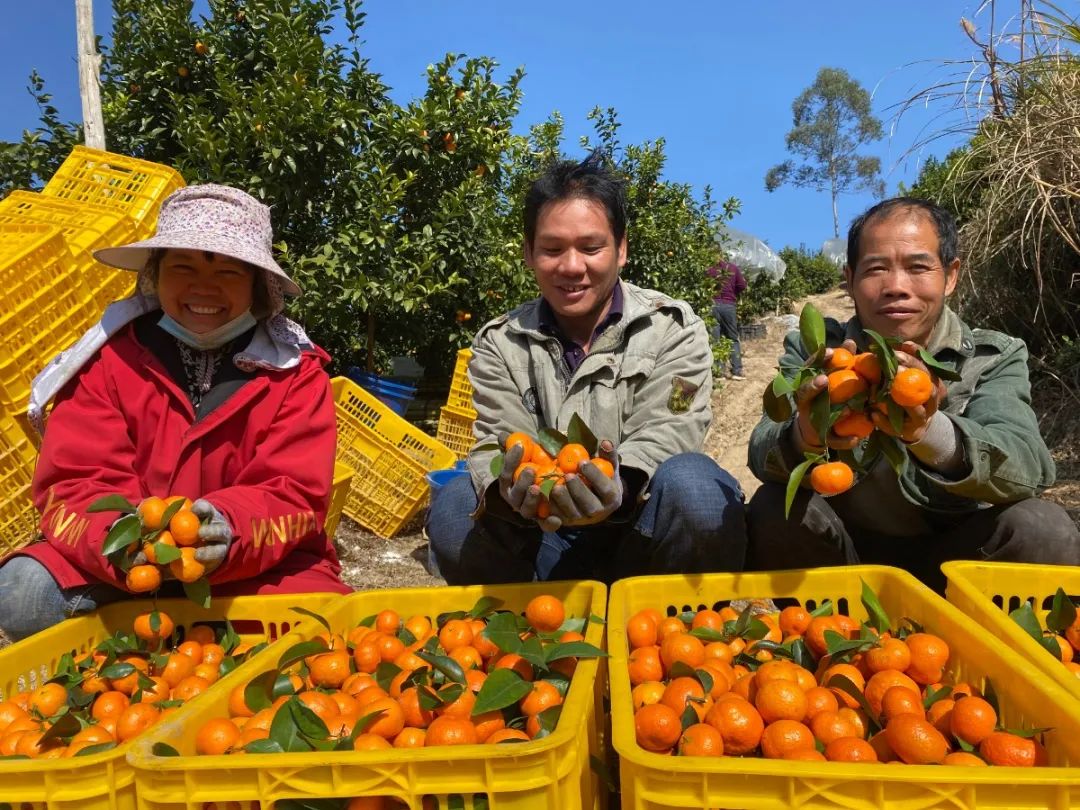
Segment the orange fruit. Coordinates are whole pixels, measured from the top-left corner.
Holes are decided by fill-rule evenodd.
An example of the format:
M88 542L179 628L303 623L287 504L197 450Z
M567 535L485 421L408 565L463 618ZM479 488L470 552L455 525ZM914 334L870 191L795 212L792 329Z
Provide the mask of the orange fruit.
M833 678L842 678L847 680L860 692L864 691L867 685L864 677L857 667L851 664L835 664L827 668L822 674L820 683L833 689L839 703L853 709L858 706L858 702L853 696L843 689L832 686ZM871 704L875 711L879 712L879 705Z
M162 520L167 504L165 500L156 496L150 496L142 501L137 508L137 513L144 529L155 530L162 528Z
M860 738L852 737L842 737L834 740L826 745L824 753L825 757L828 761L841 762L878 762L877 753L870 743Z
M555 470L555 460L538 442L535 443L529 456L529 460L547 469Z
M851 411L840 418L833 424L832 431L836 436L845 437L868 438L873 431L875 426L872 420L862 411Z
M635 733L638 744L645 750L657 753L667 752L675 746L681 735L681 721L679 713L667 706L660 703L644 706L634 714Z
M921 369L913 368L905 368L898 371L893 380L889 390L890 396L894 402L904 407L922 406L930 397L933 391L934 385L930 375Z
M826 711L836 712L839 708L839 704L837 699L832 690L821 686L815 686L806 690L805 694L807 701L807 709L806 716L808 720L812 719L816 715Z
M425 746L426 730L418 728L406 727L394 738L391 745L395 748L420 748Z
M902 672L907 669L911 662L911 652L907 645L901 640L893 638L888 638L881 641L878 645L866 651L864 657L867 669L872 673L890 669Z
M62 707L67 705L68 694L66 689L58 683L49 682L38 687L31 693L30 704L31 710L44 718L52 717Z
M808 705L805 693L797 684L783 680L773 680L759 686L753 702L766 725L779 720L790 720L802 722L806 716Z
M851 368L854 362L855 356L848 350L841 347L833 348L829 360L826 365L827 370L833 371Z
M470 717L476 701L476 694L469 689L465 689L455 698L435 708L435 713L438 717L444 715L465 718ZM439 689L437 693L441 699L445 700L449 695L445 694L451 691L452 687L448 685Z
M533 475L533 483L539 485L546 476L550 475L554 468L550 466L540 464L533 462L522 462L515 470L512 477L513 482L517 482L521 475L527 470L531 470Z
M426 740L426 747L441 745L462 745L477 744L479 741L475 727L469 719L455 717L443 716L435 719L427 729Z
M142 687L140 702L153 703L158 703L171 699L171 689L165 680L159 676L150 676L150 680L154 683L151 687ZM208 682L212 683L219 678L216 673L214 678L205 678ZM196 674L203 665L196 666Z
M950 716L950 730L954 737L976 747L993 732L997 724L997 716L995 710L989 702L980 697L970 696L957 699Z
M141 703L128 705L116 720L116 739L120 742L124 742L135 737L153 725L159 719L160 711L155 704Z
M764 723L759 712L749 701L732 695L715 703L706 714L705 722L717 729L722 735L725 754L737 756L750 753L759 745L764 729Z
M657 624L657 631L658 641L662 642L666 638L670 635L682 634L687 632L687 628L684 622L678 617L665 617Z
M178 699L185 702L205 692L211 686L211 682L204 678L193 674L181 680L177 685L172 688L170 695L171 699Z
M831 404L844 403L859 394L865 393L868 388L866 381L854 371L849 369L842 369L828 374L828 391Z
M1025 767L1045 765L1047 761L1046 752L1042 745L1033 739L1021 737L1012 733L995 731L986 737L979 745L979 755L991 765Z
M718 612L708 609L702 609L696 612L691 622L691 629L705 628L719 632L723 630L724 621Z
M660 656L658 647L654 646L636 648L630 653L628 666L630 681L633 686L649 681L660 681L664 679L664 668Z
M190 547L198 541L198 534L200 526L199 518L192 512L187 509L182 508L169 520L169 531L179 547Z
M580 463L590 459L590 455L583 445L576 443L568 443L561 448L556 457L555 462L558 469L565 474L577 474Z
M803 761L826 762L824 754L815 749L800 749L789 752L780 758L783 760L794 761Z
M930 684L941 680L944 673L944 669L949 657L949 648L946 642L938 636L927 633L915 633L910 635L904 640L911 653L911 662L906 672L913 680L920 684Z
M664 695L666 688L665 684L659 681L646 681L633 687L632 692L632 704L635 711L643 706L660 703Z
M175 628L173 620L165 613L157 610L158 631L153 631L151 617L154 611L149 611L136 617L133 623L134 632L138 638L152 645L157 645L161 640L170 638Z
M417 687L413 686L402 691L398 701L402 709L404 719L407 726L418 728L426 728L434 718L435 714L432 710L422 708L419 701L419 691Z
M814 736L809 727L799 721L780 719L766 726L762 735L760 744L763 757L770 759L779 759L792 751L801 750L811 750L815 748Z
M214 629L210 625L201 624L189 627L185 632L184 639L197 642L205 646L216 643L216 637Z
M673 679L665 687L660 703L667 706L676 712L681 718L687 706L692 706L699 718L703 717L711 705L711 701L707 701L702 684L696 678L684 676Z
M145 564L133 566L126 574L125 582L127 589L133 593L145 593L157 590L160 586L162 580L160 570L154 565Z
M387 697L374 701L363 708L363 714L382 712L381 716L368 725L365 732L391 739L397 735L404 727L404 715L400 704L392 698Z
M961 751L948 753L943 760L941 765L947 765L967 767L986 767L988 763L978 756L972 753Z
M508 653L496 659L489 667L489 671L505 668L514 670L520 676L525 680L532 681L534 676L532 665L516 653Z
M518 729L506 728L495 732L485 740L485 744L497 744L506 741L517 741L526 742L531 739L526 733Z
M956 702L948 697L937 701L927 710L926 719L933 724L943 735L947 736L951 734L951 714Z
M363 733L354 738L353 745L354 750L361 751L392 749L392 745L385 737L370 733Z
M558 689L550 681L541 680L533 682L532 691L523 698L520 703L520 708L523 714L527 716L536 715L549 708L563 703L563 698Z
M91 708L91 716L96 720L102 720L108 717L118 717L131 703L129 696L118 691L109 691L100 694L94 701Z
M474 632L473 627L469 621L465 620L451 619L439 630L439 641L445 651L451 652L457 648L471 645L474 639Z
M196 642L190 641L185 641L177 646L176 651L177 653L185 655L193 660L196 665L202 663L203 657L203 652L202 645Z
M653 616L642 611L640 611L629 618L626 624L626 633L628 641L632 649L655 645L658 640L658 631L657 624Z
M177 653L173 653L169 655L165 665L159 673L169 685L171 688L175 688L181 681L193 675L195 666L195 662L187 656Z
M819 658L825 654L827 647L824 635L827 629L840 634L841 630L835 616L820 616L812 618L805 633L805 640L812 653Z
M812 618L809 612L804 608L800 606L790 606L785 608L780 612L778 622L779 627L784 637L804 634L808 628Z
M901 686L917 694L920 692L918 684L905 673L894 670L886 670L873 674L865 685L864 694L867 701L875 715L880 715L882 710L882 703L885 693L892 687Z
M401 617L396 611L389 609L385 609L377 614L375 621L375 629L380 632L391 635L396 634L401 626Z
M525 611L525 617L530 626L540 632L554 632L560 628L565 620L565 608L561 600L554 596L548 595L541 595L532 599L527 605Z
M256 713L245 703L244 694L246 684L240 684L233 688L230 694L228 702L228 709L230 717L251 717Z
M27 712L11 701L0 702L0 733L4 732L10 724L16 720L28 717Z
M901 685L888 688L882 697L880 714L883 721L887 722L899 714L912 714L925 718L925 710L919 693Z
M241 735L240 731L232 721L224 718L212 718L203 724L196 733L195 745L196 753L204 755L221 755L229 751L238 741Z
M329 718L339 713L338 705L328 694L312 690L307 690L302 692L297 696L302 704L325 721ZM373 694L371 702L386 699L388 695L382 690L378 688L378 692ZM369 704L364 702L359 696L354 698L361 706L365 714L375 710L366 708ZM369 727L366 731L372 731Z
M174 577L181 582L190 583L200 579L205 573L205 565L195 559L195 548L186 546L179 549L181 556L169 564L170 570Z
M508 451L515 446L521 445L523 450L521 461L525 462L530 461L534 447L539 446L529 435L523 432L513 432L508 437L504 446L504 450Z
M809 726L815 738L825 745L834 740L846 737L861 737L858 726L845 716L836 711L825 710L819 713L809 720Z
M704 663L705 656L703 643L697 637L684 632L665 636L660 644L660 657L666 672L670 670L677 662L681 662L694 669Z
M811 486L817 493L828 496L842 493L851 488L854 482L854 473L851 467L841 461L830 462L817 464L811 469L810 480Z
M939 764L948 752L948 742L932 723L913 714L901 714L889 721L884 731L889 746L901 760L908 764Z
M171 534L167 530L160 533L154 542L148 542L143 545L142 550L149 563L158 564L158 560L156 556L156 543L161 543L168 546L176 547L176 543Z
M589 459L589 463L601 472L606 478L614 478L615 473L613 465L606 459L599 457L594 457Z
M724 752L722 736L718 730L706 723L697 723L689 726L683 731L679 739L677 749L680 756L722 756Z
M500 710L492 710L485 713L473 716L469 718L473 724L476 731L478 742L485 743L490 736L506 727L504 716Z
M877 357L871 352L865 352L856 354L850 367L854 371L871 385L876 385L881 382L882 374L880 364Z
M336 650L317 655L309 665L312 686L336 689L340 687L351 673L350 664L350 656L346 650Z
M135 655L124 655L119 657L118 662L130 664L136 669L128 675L118 678L111 679L111 683L112 689L123 693L127 695L132 695L138 687L139 673L147 674L149 670L149 664L145 659Z

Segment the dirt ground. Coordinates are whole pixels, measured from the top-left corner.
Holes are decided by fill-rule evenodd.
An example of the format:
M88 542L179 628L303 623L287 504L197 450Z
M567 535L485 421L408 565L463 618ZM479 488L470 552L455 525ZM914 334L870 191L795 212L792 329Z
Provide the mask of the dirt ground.
M759 484L746 466L748 438L761 413L761 391L775 373L783 338L787 330L797 325L796 315L765 318L766 337L741 342L745 381L719 380L713 398L713 422L706 436L704 450L739 481L748 499ZM383 540L362 529L347 517L343 517L336 536L345 581L360 590L400 587L427 587L445 584L443 580L429 575L422 564L427 555L427 544L422 534L422 516L393 539ZM1080 524L1080 412L1080 394L1050 381L1035 388L1034 401L1046 437L1058 467L1058 483L1043 496L1064 506ZM838 290L808 298L825 315L845 321L854 311L851 302L844 290Z

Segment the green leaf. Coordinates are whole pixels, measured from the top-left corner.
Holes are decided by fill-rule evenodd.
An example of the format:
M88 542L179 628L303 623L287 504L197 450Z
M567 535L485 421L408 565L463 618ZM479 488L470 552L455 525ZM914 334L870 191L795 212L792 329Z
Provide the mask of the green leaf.
M764 413L775 423L786 423L794 413L794 408L789 393L777 393L778 384L782 381L785 387L791 387L782 374L777 374L772 384L766 387L762 395L762 406Z
M550 707L536 716L540 727L539 731L534 739L539 739L548 735L554 731L561 715L563 704Z
M540 430L537 438L538 442L547 453L554 458L562 448L568 441L567 436L554 428L546 427Z
M822 390L812 401L809 415L811 423L818 437L820 446L824 446L830 426L831 414L831 403L829 394L827 390Z
M549 498L553 489L557 482L554 477L549 477L539 485L540 494L545 498Z
M483 618L494 612L494 609L502 604L502 600L498 598L490 596L482 596L467 613L470 618Z
M313 711L297 698L289 700L285 705L294 716L294 720L299 731L311 741L328 739L329 732L325 722Z
M69 738L80 731L82 729L82 725L77 717L70 713L64 713L58 718L42 736L41 741L43 743L51 739Z
M402 671L400 667L390 662L381 662L377 667L374 676L379 686L385 690L388 690L391 683L396 676Z
M826 643L826 650L831 660L837 662L848 653L869 648L874 642L861 639L847 639L838 632L831 630L825 630L824 639Z
M162 565L166 565L182 557L181 553L177 547L161 542L154 542L153 547L154 553L157 564Z
M127 514L136 513L138 507L120 495L109 495L96 500L86 508L86 513L96 513L112 511L118 511Z
M1000 708L999 703L994 686L989 678L987 678L984 684L983 691L983 697L991 706L998 717L1000 717Z
M570 642L553 644L544 649L543 655L546 663L571 657L582 659L607 657L607 653L593 645L583 641Z
M190 583L183 583L183 589L187 598L204 609L209 609L211 602L211 596L210 587L208 579L204 576Z
M518 653L521 657L532 665L534 669L546 669L547 667L543 645L541 639L537 637L531 637L522 642L521 648Z
M1062 633L1076 621L1077 612L1076 607L1060 586L1054 596L1051 610L1046 619L1046 627L1058 633Z
M953 687L945 685L929 692L927 694L923 701L924 709L928 709L940 700L948 697Z
M460 664L455 660L447 656L433 654L420 650L415 654L421 659L431 664L438 671L442 673L451 681L458 684L466 684L467 682L464 671Z
M297 717L291 709L291 705L300 703L299 699L294 697L281 706L275 714L270 727L269 739L273 740L286 752L305 752L313 750L314 746L301 732L297 724Z
M880 633L888 631L891 627L891 621L875 593L865 581L861 580L862 589L861 594L861 601L867 612L872 627Z
M112 680L123 678L131 674L136 670L133 664L123 662L119 662L104 667L100 672L101 677Z
M811 466L817 462L811 459L807 459L792 470L789 476L786 488L785 503L785 518L790 517L790 512L795 496L806 473Z
M522 644L517 619L512 613L502 612L493 615L488 621L486 628L482 631L481 635L493 643L501 650L508 653L520 653Z
M1030 603L1026 602L1010 613L1009 617L1016 623L1030 636L1041 643L1042 636L1042 629Z
M1038 727L1040 728L1020 729L1003 729L1007 732L1024 738L1031 738L1036 736L1053 730L1053 727Z
M961 375L953 369L937 360L929 351L924 348L919 348L917 353L920 360L940 379L953 382L962 380Z
M896 434L902 433L904 422L907 415L905 409L890 398L886 400L890 426Z
M681 725L683 732L690 726L700 722L700 720L696 711L688 702L681 717Z
M173 747L163 742L157 742L152 745L151 751L154 756L163 757L175 757L179 756L179 752Z
M511 669L499 668L492 671L485 680L476 696L476 700L472 713L475 717L488 711L497 710L514 705L530 693L532 686Z
M834 606L831 600L826 599L816 608L810 612L811 617L814 618L824 616L832 616L834 613Z
M719 641L730 641L731 637L722 632L703 626L702 627L694 628L689 631L689 634L707 643Z
M161 527L167 527L173 516L183 508L185 504L184 500L178 499L169 504L163 513L161 520Z
M244 701L247 707L254 713L270 707L273 702L273 693L275 684L280 673L276 670L268 670L253 678L246 686L244 692Z
M833 675L825 686L832 688L839 689L855 699L866 715L869 726L869 737L881 730L881 726L875 714L863 694L851 680L842 675Z
M314 619L324 627L328 634L332 633L332 630L328 621L321 615L306 608L297 606L293 606L289 609L294 612Z
M961 750L968 753L975 753L976 751L975 746L962 739L957 737L956 741Z
M898 478L903 475L908 463L908 453L904 446L897 438L890 436L879 431L875 431L871 437L871 441L878 449L892 468Z
M895 376L898 369L898 362L893 349L888 340L874 330L864 329L864 332L871 341L870 349L877 357L881 366L884 381L891 381Z
M824 318L818 310L812 304L806 303L800 314L799 329L802 342L808 353L813 354L825 346L825 338L826 334Z
M329 650L327 642L323 639L316 638L294 644L280 655L277 665L277 670L282 670L294 663L310 656L324 653Z
M241 643L241 639L233 627L230 621L226 618L225 627L225 632L220 642L221 645L227 654L231 655L232 651Z
M284 753L284 749L274 740L267 738L253 740L244 746L244 751L250 754L277 754Z
M113 741L91 745L81 749L74 755L75 757L90 756L108 751L117 747L117 743ZM176 756L179 754L174 749L164 743L157 743L153 746L152 753L159 756ZM156 749L160 746L174 753L159 753Z
M576 411L572 416L567 431L567 438L569 443L575 443L583 445L591 457L595 457L598 449L598 441L596 437Z
M489 467L490 472L493 477L498 478L502 473L505 462L505 458L503 454L496 454L491 460Z
M138 516L133 514L128 514L118 520L109 531L102 546L102 555L108 557L125 550L140 539L140 522Z

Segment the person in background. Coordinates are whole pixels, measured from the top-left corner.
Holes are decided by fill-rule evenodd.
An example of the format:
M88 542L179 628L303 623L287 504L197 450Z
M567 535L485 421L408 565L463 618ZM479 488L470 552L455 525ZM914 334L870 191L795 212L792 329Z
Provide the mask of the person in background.
M707 269L707 274L718 281L719 288L714 300L712 311L716 324L713 333L714 339L724 337L732 340L730 359L731 374L730 379L738 381L744 380L737 317L737 302L739 297L746 288L747 283L738 266L730 262L722 261ZM719 369L720 374L725 369Z
M94 252L103 263L138 273L137 294L108 306L99 323L49 364L33 382L29 417L40 429L47 404L52 403L30 492L41 518L40 539L0 561L0 629L16 640L107 603L131 597L122 571L102 555L103 542L118 513L87 510L99 498L118 493L136 505L151 496L189 495L201 523L195 560L205 567L215 596L318 592L347 593L332 541L325 533L336 446L336 421L325 352L311 342L300 326L283 316L284 297L301 291L273 259L270 209L243 191L219 185L193 185L175 192L162 205L154 238ZM177 582L165 582L161 592L178 594Z

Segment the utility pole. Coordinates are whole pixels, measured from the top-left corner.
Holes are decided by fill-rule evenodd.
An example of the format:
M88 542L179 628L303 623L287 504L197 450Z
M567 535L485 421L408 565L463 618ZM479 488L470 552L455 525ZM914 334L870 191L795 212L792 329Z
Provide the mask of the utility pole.
M84 130L84 139L86 146L103 151L106 147L100 93L100 82L99 75L101 58L97 50L94 30L92 0L75 0L78 54L78 66Z

